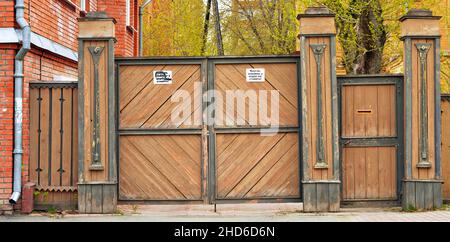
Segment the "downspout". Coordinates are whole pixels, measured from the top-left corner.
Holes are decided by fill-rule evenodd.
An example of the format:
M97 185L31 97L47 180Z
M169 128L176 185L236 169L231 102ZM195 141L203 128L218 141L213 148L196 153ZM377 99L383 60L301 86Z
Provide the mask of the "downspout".
M22 179L22 168L23 146L22 148L23 126L22 120L23 114L23 101L24 58L31 48L31 29L24 16L25 7L24 0L16 0L15 10L16 12L16 20L22 31L22 47L18 52L15 58L14 91L14 163L13 192L9 201L12 204L16 204L21 195Z
M142 28L143 24L143 18L144 10L143 6L139 6L139 56L142 57L143 55L143 32Z

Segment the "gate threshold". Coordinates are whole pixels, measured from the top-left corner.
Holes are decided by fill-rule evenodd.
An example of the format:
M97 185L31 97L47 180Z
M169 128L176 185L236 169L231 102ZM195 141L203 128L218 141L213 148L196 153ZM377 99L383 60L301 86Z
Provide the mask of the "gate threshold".
M160 215L162 214L172 216L190 216L194 215L198 216L215 215L240 215L244 214L248 215L269 214L280 214L303 213L303 203L258 203L236 204L219 204L215 205L195 204L173 205L152 205L133 202L134 203L119 203L117 212L125 214L147 215L151 214Z

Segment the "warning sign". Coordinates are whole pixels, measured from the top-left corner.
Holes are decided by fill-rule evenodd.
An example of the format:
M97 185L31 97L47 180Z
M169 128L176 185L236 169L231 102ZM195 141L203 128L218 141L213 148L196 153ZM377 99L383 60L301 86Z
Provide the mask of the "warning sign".
M153 76L154 84L159 85L167 85L172 84L173 81L172 76L172 71L154 71Z
M246 78L247 82L256 83L260 83L265 82L265 69L261 68L256 68L258 69L247 69L246 72Z

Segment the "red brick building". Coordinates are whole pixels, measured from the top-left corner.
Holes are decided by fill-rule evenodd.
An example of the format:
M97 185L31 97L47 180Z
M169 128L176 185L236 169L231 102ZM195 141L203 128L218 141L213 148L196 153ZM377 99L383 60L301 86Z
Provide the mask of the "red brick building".
M25 18L31 28L31 49L27 54L24 61L23 112L23 174L22 178L25 183L28 179L29 147L29 82L38 80L47 81L77 81L78 52L78 29L77 19L84 16L91 11L104 11L111 17L117 19L116 30L117 41L116 50L116 55L122 57L136 56L138 52L138 0L25 0ZM16 22L15 0L1 0L0 5L0 211L11 209L8 200L11 195L13 186L14 114L14 88L15 56L22 45L21 40L22 36L20 27Z

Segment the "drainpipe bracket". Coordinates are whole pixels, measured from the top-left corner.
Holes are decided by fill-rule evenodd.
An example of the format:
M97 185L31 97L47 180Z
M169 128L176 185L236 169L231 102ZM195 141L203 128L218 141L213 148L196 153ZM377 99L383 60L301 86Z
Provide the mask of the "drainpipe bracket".
M15 9L25 9L25 5L23 4L16 4L15 7Z
M24 74L14 74L13 77L16 78L24 78Z
M24 154L23 149L14 149L13 154L23 154L23 152Z

